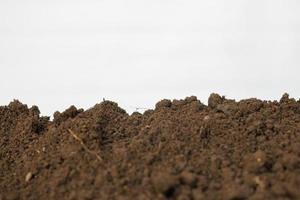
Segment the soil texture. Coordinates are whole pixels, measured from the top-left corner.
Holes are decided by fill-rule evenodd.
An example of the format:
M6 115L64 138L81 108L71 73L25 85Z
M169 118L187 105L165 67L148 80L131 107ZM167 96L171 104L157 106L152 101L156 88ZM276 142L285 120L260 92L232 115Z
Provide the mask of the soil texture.
M34 106L30 108L16 100L5 106L0 106L0 200L22 200L61 199L74 200L78 199L125 200L133 199L142 200L163 200L167 199L186 200L224 200L263 199L300 199L300 102L284 94L279 101L265 101L253 98L239 101L231 100L216 94L211 94L206 106L194 96L181 100L163 100L157 103L154 110L147 110L143 114L136 112L129 115L114 102L104 101L85 111L72 106L62 113L56 112L53 120L40 115L38 107Z

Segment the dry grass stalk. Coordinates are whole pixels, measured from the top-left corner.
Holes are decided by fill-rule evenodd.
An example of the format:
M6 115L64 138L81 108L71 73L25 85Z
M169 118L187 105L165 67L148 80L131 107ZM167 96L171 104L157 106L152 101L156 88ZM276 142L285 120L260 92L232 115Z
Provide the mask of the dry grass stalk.
M68 129L69 133L78 141L79 141L81 145L84 149L86 151L90 154L94 155L101 163L103 160L97 153L90 150L84 143L81 138L74 133L71 129Z

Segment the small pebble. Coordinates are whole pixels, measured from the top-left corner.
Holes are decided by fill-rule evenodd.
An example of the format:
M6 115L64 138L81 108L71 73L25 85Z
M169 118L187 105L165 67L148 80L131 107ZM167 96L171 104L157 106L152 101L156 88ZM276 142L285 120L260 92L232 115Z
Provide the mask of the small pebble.
M27 173L27 174L25 178L26 183L27 182L31 180L33 176L32 172L31 172Z
M207 121L211 118L210 117L208 114L207 116L205 116L203 120L206 121Z

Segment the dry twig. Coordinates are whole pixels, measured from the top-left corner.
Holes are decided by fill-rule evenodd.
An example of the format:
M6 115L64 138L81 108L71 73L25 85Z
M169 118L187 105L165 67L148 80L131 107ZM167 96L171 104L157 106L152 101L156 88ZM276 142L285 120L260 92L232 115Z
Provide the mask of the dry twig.
M68 129L69 133L78 141L79 141L81 145L84 149L84 150L93 155L96 156L97 159L101 162L102 162L102 158L95 152L94 152L89 149L88 148L84 143L81 138L74 133L71 129Z

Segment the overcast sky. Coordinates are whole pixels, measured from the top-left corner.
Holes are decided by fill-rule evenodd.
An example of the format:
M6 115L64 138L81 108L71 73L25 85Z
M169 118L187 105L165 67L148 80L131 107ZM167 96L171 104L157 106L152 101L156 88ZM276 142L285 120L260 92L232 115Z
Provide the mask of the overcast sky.
M283 93L287 92L298 100L300 95L300 0L212 0L207 1L146 0L87 0L83 1L73 0L0 0L0 104L5 105L15 98L30 106L34 104L39 106L43 115L51 115L57 110L61 111L73 104L78 107L88 108L99 102L104 98L118 102L120 106L131 112L137 107L152 108L159 99L166 98L172 99L195 95L206 104L210 92L217 92L228 97L237 99L255 97L266 99L279 99Z

